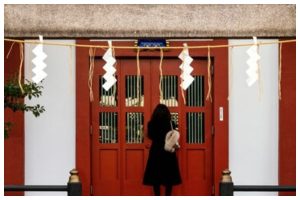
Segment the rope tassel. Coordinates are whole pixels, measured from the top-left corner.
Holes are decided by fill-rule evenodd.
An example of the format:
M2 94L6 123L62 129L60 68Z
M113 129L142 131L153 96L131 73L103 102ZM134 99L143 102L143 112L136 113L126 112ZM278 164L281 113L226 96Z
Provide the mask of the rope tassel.
M19 68L18 81L20 89L22 93L23 94L24 94L24 90L22 86L22 70L24 57L23 54L24 48L22 43L19 44L20 50L20 63Z
M94 60L96 49L91 47L89 50L90 65L89 70L89 78L88 83L90 98L90 102L93 102L94 101L93 92L93 81L94 65Z
M140 75L141 77L140 73L141 75L140 70L140 62L139 57L140 49L138 49L137 52L137 92L138 106L141 106L141 98L140 83Z
M160 103L163 103L163 93L162 89L161 85L162 87L162 82L163 74L162 67L163 55L163 51L164 50L160 49L160 65L159 63L160 77L159 87L160 95Z
M206 98L207 102L209 99L212 103L211 88L211 83L212 85L211 80L211 61L210 52L210 48L208 45L208 62L207 66L208 78L207 77L208 85L208 90Z

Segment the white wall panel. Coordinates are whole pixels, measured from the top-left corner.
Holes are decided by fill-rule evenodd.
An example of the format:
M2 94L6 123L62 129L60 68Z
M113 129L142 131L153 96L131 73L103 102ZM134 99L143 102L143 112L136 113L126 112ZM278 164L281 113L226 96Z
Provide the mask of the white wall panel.
M246 52L249 47L236 47L230 50L229 54L231 61L231 74L230 78L231 82L231 93L229 105L229 167L232 172L234 184L243 185L278 185L278 45L266 45L259 47L261 71L261 96L259 96L259 82L255 83L252 87L248 87L246 83L247 76L246 71L248 67L246 63L248 56ZM267 192L263 193L249 192L239 192L234 195L274 195L278 194ZM229 44L251 43L253 40L229 40ZM261 41L274 41L272 40L258 40Z
M67 184L70 170L75 167L75 77L75 48L52 46L44 46L44 51L48 56L45 61L48 67L44 70L48 75L41 85L44 87L40 98L29 101L25 100L26 104L39 104L44 106L46 111L36 118L30 113L25 113L25 184L32 185L63 185ZM33 65L31 62L35 55L31 52L35 45L25 44L25 77L30 80L34 75L31 71ZM49 192L26 192L26 195L66 195L66 192L59 192L55 193ZM76 43L74 40L60 40L56 42Z

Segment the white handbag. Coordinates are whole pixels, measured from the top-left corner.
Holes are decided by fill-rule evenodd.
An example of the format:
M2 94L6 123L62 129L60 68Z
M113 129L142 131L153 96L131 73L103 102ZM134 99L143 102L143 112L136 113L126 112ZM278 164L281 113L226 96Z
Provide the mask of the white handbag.
M180 135L178 131L173 129L173 126L171 121L171 130L166 134L165 141L164 149L169 152L175 152L176 149L180 148L179 141Z

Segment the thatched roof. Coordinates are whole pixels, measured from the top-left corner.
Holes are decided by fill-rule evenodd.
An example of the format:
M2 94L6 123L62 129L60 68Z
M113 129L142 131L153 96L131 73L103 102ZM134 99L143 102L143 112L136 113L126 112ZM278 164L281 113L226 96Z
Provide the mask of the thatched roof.
M44 37L51 38L119 38L152 37L185 38L203 38L222 37L229 38L258 36L259 37L296 37L296 5L290 5L197 5L106 5L102 4L90 5L59 5L55 4L43 5L14 5L6 4L4 8L4 23L5 37L37 37L41 33Z

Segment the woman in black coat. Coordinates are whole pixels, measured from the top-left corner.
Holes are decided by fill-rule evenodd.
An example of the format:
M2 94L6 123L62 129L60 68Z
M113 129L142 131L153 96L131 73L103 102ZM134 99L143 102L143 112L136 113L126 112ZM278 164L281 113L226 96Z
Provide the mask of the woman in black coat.
M148 123L148 137L152 140L152 144L150 150L148 159L144 175L143 184L153 186L154 194L159 197L160 193L160 185L164 185L166 188L166 195L170 196L172 192L172 186L182 183L179 168L178 161L175 153L168 152L164 150L165 137L167 132L171 130L171 115L169 110L166 105L158 104L152 114L151 120Z

